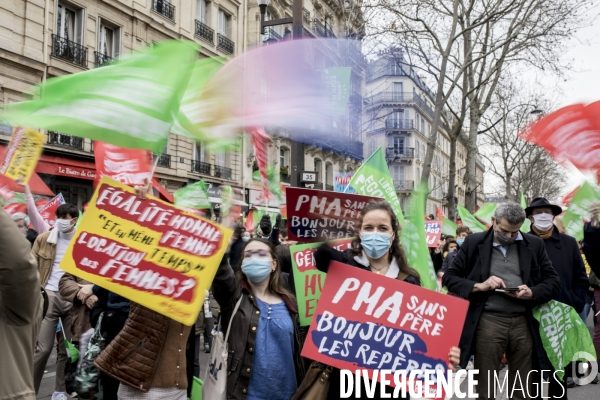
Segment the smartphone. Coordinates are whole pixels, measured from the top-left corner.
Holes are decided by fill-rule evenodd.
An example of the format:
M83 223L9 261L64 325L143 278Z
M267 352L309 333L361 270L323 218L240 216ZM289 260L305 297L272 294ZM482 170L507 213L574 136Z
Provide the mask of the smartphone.
M500 292L519 292L521 289L517 287L518 288L503 288L495 289L495 291Z

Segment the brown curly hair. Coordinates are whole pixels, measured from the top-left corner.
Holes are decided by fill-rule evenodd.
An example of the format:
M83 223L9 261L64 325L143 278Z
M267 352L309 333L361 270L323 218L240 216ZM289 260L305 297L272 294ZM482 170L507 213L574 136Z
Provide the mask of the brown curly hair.
M295 301L295 297L293 293L286 288L281 275L282 271L276 251L275 246L269 241L259 238L254 238L245 243L238 265L238 272L236 273L236 277L240 282L245 281L247 283L248 279L242 270L241 266L245 256L245 249L250 243L257 242L265 244L268 248L272 259L276 261L277 265L276 269L270 274L269 283L268 287L271 292L288 298L293 301Z
M361 256L363 251L359 234L362 227L364 217L369 211L380 210L387 212L391 220L392 231L395 233L388 256L388 261L391 262L393 258L396 258L400 272L403 272L420 280L419 274L413 267L409 266L402 246L399 240L399 235L402 229L402 227L398 220L392 207L388 201L371 201L362 209L359 218L359 222L356 229L357 235L355 239L352 242L351 252L353 256Z

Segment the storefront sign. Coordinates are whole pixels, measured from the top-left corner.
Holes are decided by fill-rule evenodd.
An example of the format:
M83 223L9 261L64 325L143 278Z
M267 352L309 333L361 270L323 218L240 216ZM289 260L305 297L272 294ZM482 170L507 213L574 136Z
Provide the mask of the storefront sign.
M290 240L305 242L320 242L328 240L349 237L356 235L357 224L360 213L364 206L373 200L377 201L382 200L374 197L318 190L287 187L287 202L288 236Z
M302 352L302 356L339 369L367 370L371 378L374 370L447 370L448 353L451 347L458 345L469 303L465 300L443 294L401 281L333 261L330 265L322 292Z
M170 204L151 197L146 200L140 200L133 189L103 176L97 188L85 214L59 268L125 297L184 324L194 325L205 296L205 291L209 289L233 232L210 221L184 211Z
M299 312L299 317L301 326L307 326L311 323L322 288L325 281L326 273L319 271L316 267L314 259L314 251L324 243L313 243L291 246L290 248L296 293ZM329 245L337 250L342 251L351 248L351 243L354 238L346 238L331 242Z
M14 131L3 162L0 166L0 173L13 180L22 179L24 184L28 182L35 169L43 149L43 142L44 136L39 132L28 128L16 127Z

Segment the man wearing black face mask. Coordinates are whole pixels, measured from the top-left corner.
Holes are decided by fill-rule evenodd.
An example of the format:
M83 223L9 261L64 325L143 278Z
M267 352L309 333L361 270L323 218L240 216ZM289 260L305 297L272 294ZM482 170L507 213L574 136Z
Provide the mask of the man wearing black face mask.
M460 341L462 368L466 367L469 357L474 354L475 369L479 371L477 391L480 399L496 398L494 391L494 374L498 372L503 353L506 351L509 368L508 388L520 388L527 383L527 374L532 370L550 369L540 338L538 325L532 315L532 308L552 300L560 291L561 283L547 255L543 241L538 237L520 232L520 228L525 219L525 212L517 203L505 203L498 206L493 219L493 228L486 232L473 234L467 237L451 265L443 277L443 283L450 292L471 301ZM529 379L529 389L523 386L524 391L513 391L511 398L518 399L529 398L528 392L534 395L535 391ZM495 290L517 288L510 292L500 292Z

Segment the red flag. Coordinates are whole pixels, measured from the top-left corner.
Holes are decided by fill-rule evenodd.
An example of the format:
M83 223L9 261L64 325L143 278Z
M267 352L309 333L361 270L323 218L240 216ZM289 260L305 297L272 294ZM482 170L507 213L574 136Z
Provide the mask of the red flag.
M562 201L562 204L566 206L568 206L577 192L580 188L581 187L578 187L576 188L568 194L566 195Z
M254 227L253 216L254 212L252 210L251 213L250 211L246 220L245 227L245 228L248 232L252 232L254 231Z
M441 209L437 206L436 207L436 216L439 217L445 217L445 215Z
M266 169L267 165L267 149L270 139L269 135L265 132L263 128L250 128L251 139L254 147L257 164L259 169L265 192L267 193L269 192L268 185L268 181Z
M546 149L550 156L558 160L568 160L577 168L585 170L600 170L600 114L600 101L588 105L576 104L562 108L540 119L518 135L523 139L540 146Z
M145 179L151 179L151 167L149 161L149 155L146 150L123 148L110 144L94 141L94 149L96 164L96 184L103 176L107 176L127 185L143 185Z
M22 203L12 203L3 207L7 214L10 215L21 212L22 213L27 213L27 208L26 204Z

